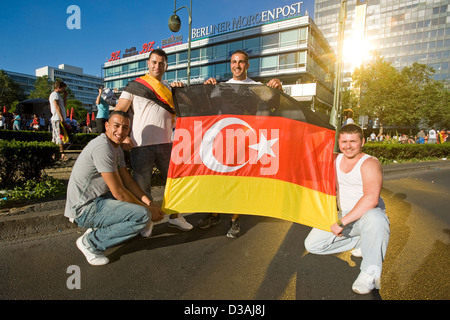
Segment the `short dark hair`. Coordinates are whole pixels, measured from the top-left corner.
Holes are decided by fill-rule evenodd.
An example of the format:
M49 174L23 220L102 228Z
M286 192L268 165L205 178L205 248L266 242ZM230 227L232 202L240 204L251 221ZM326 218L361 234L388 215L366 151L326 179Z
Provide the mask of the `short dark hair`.
M110 120L113 115L119 115L125 118L130 119L130 117L128 113L123 111L117 111L115 110L111 112L109 116L108 121Z
M359 126L353 123L349 123L351 124L347 124L342 127L339 132L339 136L342 134L354 134L354 133L358 134L361 140L364 138L364 133L363 129Z
M54 84L54 88L56 88L54 89L61 88L67 87L67 84L62 81L58 81L60 80L56 81Z
M150 57L154 54L158 55L164 58L167 63L168 61L168 57L165 51L159 48L157 49L155 49L152 51L151 52L148 59L150 59Z
M231 57L236 54L242 54L247 58L245 59L247 63L249 61L249 57L247 52L243 50L237 49L239 50L235 50L232 54Z

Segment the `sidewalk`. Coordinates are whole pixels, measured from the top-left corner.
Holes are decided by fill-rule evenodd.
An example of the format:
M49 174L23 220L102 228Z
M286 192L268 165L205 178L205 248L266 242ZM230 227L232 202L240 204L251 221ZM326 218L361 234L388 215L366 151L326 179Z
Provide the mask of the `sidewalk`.
M70 222L63 216L65 204L65 198L59 198L57 199L42 201L37 200L19 207L7 208L0 209L0 241L9 240L20 240L28 237L41 236L71 229L77 229L78 227ZM407 172L408 171L433 170L437 168L450 167L450 160L440 160L438 161L396 164L392 164L383 166L384 176ZM68 180L74 160L70 160L67 164L55 169L47 170L46 173L59 179ZM163 199L164 191L164 186L152 187L152 193L154 200L157 204L161 204ZM165 223L168 221L168 215L166 218L156 224Z

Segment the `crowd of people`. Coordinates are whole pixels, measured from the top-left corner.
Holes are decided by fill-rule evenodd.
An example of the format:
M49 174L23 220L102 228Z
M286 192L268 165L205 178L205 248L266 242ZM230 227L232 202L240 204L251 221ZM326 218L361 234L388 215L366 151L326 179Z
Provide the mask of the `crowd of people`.
M445 129L437 130L434 127L428 131L421 129L415 134L396 134L391 136L390 134L376 134L373 131L369 136L367 140L373 142L387 142L391 143L412 144L424 144L428 143L432 144L450 142L450 131Z
M31 115L27 114L23 116L19 113L14 112L10 114L7 110L5 105L3 108L4 112L0 112L0 129L9 130L21 130L44 131L49 131L49 121L48 117L44 114L37 114Z

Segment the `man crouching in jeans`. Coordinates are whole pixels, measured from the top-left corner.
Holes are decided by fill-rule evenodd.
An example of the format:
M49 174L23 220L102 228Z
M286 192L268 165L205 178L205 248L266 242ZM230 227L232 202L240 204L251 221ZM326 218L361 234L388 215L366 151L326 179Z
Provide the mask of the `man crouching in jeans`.
M88 228L84 235L77 239L76 244L91 265L105 265L110 261L104 254L105 250L121 243L137 235L146 225L151 213L151 220L155 222L161 220L165 214L158 208L152 205L149 199L133 179L127 169L123 152L120 145L128 135L130 130L130 119L127 113L117 111L113 111L105 125L106 132L94 139L83 149L74 166L68 184L65 216L82 228Z

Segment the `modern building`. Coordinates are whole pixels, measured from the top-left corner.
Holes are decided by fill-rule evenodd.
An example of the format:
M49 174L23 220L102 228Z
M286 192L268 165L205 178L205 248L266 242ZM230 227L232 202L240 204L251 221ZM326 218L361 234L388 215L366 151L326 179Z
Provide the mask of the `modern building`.
M19 85L22 90L24 95L27 96L34 90L34 84L37 78L37 77L32 75L20 73L4 70L4 71L9 77L12 80Z
M431 66L435 71L434 80L450 80L450 0L350 0L346 1L347 13L345 23L343 58L343 86L350 86L352 71L370 58L370 52L376 50L395 67L399 69L411 65L415 62ZM333 48L337 51L338 27L338 22L341 0L315 0L314 21Z
M313 21L308 15L299 16L301 2L292 5L265 11L257 14L238 18L201 28L194 28L192 32L190 84L201 84L210 77L215 77L220 81L231 79L230 64L231 53L239 48L248 52L250 65L248 76L254 80L266 83L274 77L282 81L285 92L300 100L310 103L312 109L327 114L331 111L333 100L333 82L328 80L334 73L335 59L334 52ZM111 61L104 63L105 86L121 93L128 82L148 72L147 61L149 52L122 57L114 53ZM174 41L162 40L162 47L168 55L168 69L163 78L169 82L187 80L188 43L179 44L180 36ZM168 43L176 44L163 46Z
M84 74L82 68L77 67L64 64L61 64L56 68L48 66L37 69L35 73L37 77L46 75L53 81L58 78L65 82L72 91L76 99L82 102L83 107L90 109L95 106L95 101L98 95L98 89L103 83L103 79L96 76Z

